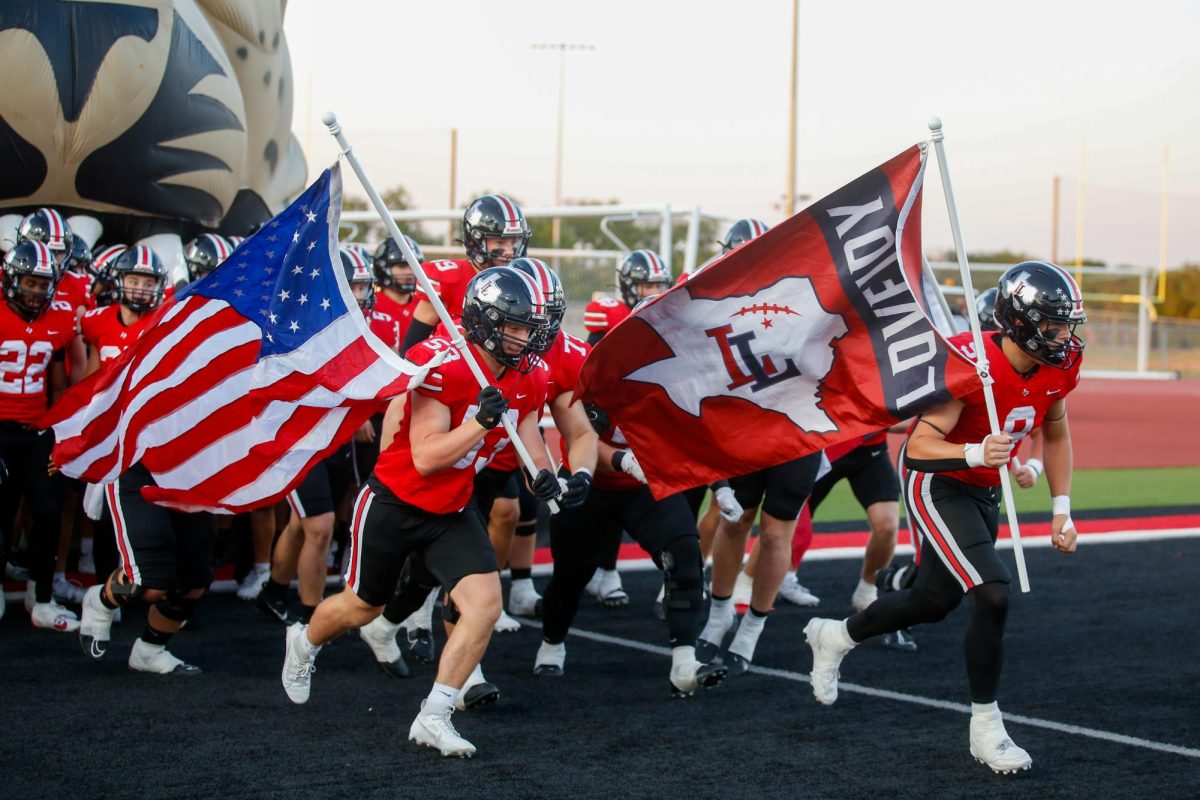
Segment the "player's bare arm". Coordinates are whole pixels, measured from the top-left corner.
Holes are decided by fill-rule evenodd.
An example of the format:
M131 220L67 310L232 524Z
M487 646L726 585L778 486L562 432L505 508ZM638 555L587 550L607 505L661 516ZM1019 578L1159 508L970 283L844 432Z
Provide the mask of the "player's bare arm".
M1000 467L1008 462L1013 439L1007 434L990 435L979 445L946 442L946 437L956 424L964 406L961 400L954 399L920 417L907 446L907 457L928 462L943 462L965 459L970 466ZM980 449L972 451L975 446Z
M1077 545L1075 528L1070 516L1069 500L1073 468L1073 451L1067 419L1067 405L1065 398L1058 401L1049 409L1042 423L1045 469L1053 504L1051 539L1053 546L1061 552L1068 553L1075 552Z
M414 393L412 397L412 416L410 430L410 442L414 466L421 475L429 475L453 465L471 450L489 431L474 418L469 418L453 429L449 408L436 400Z
M575 470L582 468L594 471L597 466L599 439L587 418L582 403L572 403L573 392L565 392L557 397L551 404L551 412L557 428L568 444L568 460Z

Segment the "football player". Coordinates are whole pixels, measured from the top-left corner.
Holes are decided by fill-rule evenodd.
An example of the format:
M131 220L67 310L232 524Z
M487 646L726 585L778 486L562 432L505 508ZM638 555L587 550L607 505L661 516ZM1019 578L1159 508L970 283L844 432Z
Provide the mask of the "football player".
M195 282L201 279L217 268L232 252L234 248L226 238L214 233L204 233L190 241L186 246L184 251L190 282Z
M377 617L396 590L405 562L416 562L414 573L431 578L448 593L446 614L456 625L442 653L435 683L408 732L411 740L437 749L445 756L473 756L476 747L458 734L451 720L461 689L478 667L502 605L496 555L478 514L469 507L476 473L508 443L501 417L510 418L539 470L530 487L543 500L556 499L562 491L541 446L529 372L539 363L534 348L550 327L543 295L527 277L507 267L481 271L466 286L462 320L469 347L491 382L482 391L460 354L447 339L436 337L411 348L407 358L421 365L446 352L446 358L417 388L390 404L384 431L385 446L374 471L355 502L344 591L320 602L308 626L298 623L289 628L281 680L290 700L302 704L309 698L314 661L322 645L349 628L365 626ZM400 593L415 597L418 606L432 586L401 586Z
M389 237L379 244L374 253L372 264L376 283L379 289L375 304L378 310L389 315L396 320L399 326L400 343L404 341L417 304L415 294L417 287L416 278L395 241ZM412 237L404 236L419 261L425 260L420 246Z
M1002 422L1002 433L991 434L983 390L955 399L919 417L902 451L905 468L904 496L907 512L920 536L921 560L912 587L881 594L876 602L846 620L812 619L804 630L813 653L812 688L816 699L827 706L837 701L839 665L847 653L864 639L916 624L940 621L967 596L971 607L964 648L972 705L969 735L970 754L999 773L1028 769L1033 761L1007 734L997 700L1011 576L996 552L1000 490L999 469L1007 467L1014 446L1034 428L1043 429L1047 477L1052 497L1051 544L1062 553L1075 552L1077 535L1070 514L1072 455L1065 397L1078 385L1083 343L1075 331L1086 321L1082 294L1070 274L1049 262L1022 262L1001 275L994 309L1000 332L988 332L982 337L992 378L996 414ZM973 351L973 337L968 331L949 340L961 348Z

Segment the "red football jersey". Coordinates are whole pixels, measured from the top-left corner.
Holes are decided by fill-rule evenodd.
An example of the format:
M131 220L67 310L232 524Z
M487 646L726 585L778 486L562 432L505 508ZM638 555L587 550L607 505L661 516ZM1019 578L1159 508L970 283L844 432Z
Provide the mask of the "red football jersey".
M399 324L390 314L377 310L373 310L368 313L368 321L371 332L386 344L393 351L398 352L402 340L400 332Z
M379 455L374 475L400 499L432 513L443 514L461 510L470 501L475 475L490 463L509 443L507 432L500 425L493 429L469 452L453 465L432 475L422 476L413 465L410 438L411 398L406 403L404 419L391 445ZM446 339L435 337L413 346L405 357L420 366L444 350L452 350L447 359L414 390L449 407L452 428L472 419L478 410L477 401L479 385L460 355ZM509 417L515 425L528 414L536 414L540 405L532 377L510 369L490 381L509 399Z
M620 322L629 316L631 310L620 300L609 297L603 297L590 302L586 307L584 313L584 326L589 333L601 332L606 333L613 328Z
M400 341L403 342L409 328L417 302L415 294L410 294L408 302L402 304L396 301L384 291L376 293L376 310L389 315L397 322L399 329L398 333Z
M580 371L590 349L586 342L561 330L553 346L543 359L549 368L549 374L547 392L547 402L552 402L560 395L566 392L574 391L577 385Z
M454 320L458 321L461 317L467 284L477 271L469 260L438 260L421 264L433 287ZM419 285L414 295L417 301L428 299Z
M57 293L63 294L75 309L92 309L96 307L95 297L91 292L91 277L70 271L66 271L63 275L58 285Z
M530 398L533 402L540 421L546 401L548 384L550 376L550 367L543 361L539 361L538 365L528 373L527 377L531 379L530 384L532 390ZM493 469L504 471L516 470L521 465L520 460L514 447L505 447L496 454L489 466ZM507 396L511 407L517 398L513 396Z
M1017 446L1032 430L1040 425L1049 408L1076 388L1080 379L1079 372L1082 359L1078 359L1069 371L1043 365L1038 367L1030 376L1022 376L1012 367L1000 346L1001 334L987 333L984 338L986 353L994 380L993 387L997 414L1002 430L1012 436ZM966 404L955 426L946 437L947 442L966 444L980 442L991 432L983 391L980 389L960 399ZM940 474L974 485L989 487L1001 484L998 469L979 467ZM973 340L970 331L950 337L950 342L973 356Z
M138 340L147 328L153 314L147 313L130 325L125 325L120 316L120 305L111 305L87 311L81 319L81 331L85 342L89 347L98 351L99 359L101 365L117 358L129 346Z
M39 419L48 407L46 376L53 354L67 346L76 337L78 324L75 309L67 297L60 292L55 294L48 309L32 322L27 322L13 311L7 303L0 303L0 419L30 424Z

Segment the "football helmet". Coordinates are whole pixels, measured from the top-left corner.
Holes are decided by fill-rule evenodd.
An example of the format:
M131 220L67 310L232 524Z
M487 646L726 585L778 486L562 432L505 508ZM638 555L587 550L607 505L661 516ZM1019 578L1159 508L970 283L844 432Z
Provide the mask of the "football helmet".
M1001 330L996 321L995 314L996 295L998 291L997 287L992 287L980 294L975 300L975 308L982 332Z
M136 245L126 249L118 255L107 268L110 275L116 302L120 303L135 312L148 312L158 307L163 299L166 270L158 256L150 247L143 245ZM154 289L130 289L125 286L125 277L130 275L146 276L155 279Z
M665 291L671 285L671 276L657 253L651 250L639 249L628 254L617 268L617 283L622 299L629 308L635 307L643 298L638 289L638 285L647 284L661 285L660 291Z
M403 294L414 292L418 286L415 276L411 274L405 281L396 281L392 274L391 269L393 265L408 266L401 250L395 240L390 237L380 243L375 250L373 258L373 267L376 281L381 287L394 290ZM404 235L407 242L419 262L424 262L423 252L419 244L411 237Z
M128 248L124 245L110 245L96 250L91 265L93 280L91 291L98 305L103 306L117 302L117 292L111 270L112 265L119 256Z
M347 280L350 285L352 294L356 285L364 285L368 288L362 297L355 296L358 306L365 312L371 311L375 305L374 277L370 262L359 248L348 246L343 246L339 248L342 265L345 270Z
M525 373L535 368L540 360L539 348L547 340L550 324L545 297L535 281L526 274L510 267L493 267L481 271L471 279L466 288L462 318L465 338L483 349L503 365ZM505 333L504 328L509 325L518 325L528 329L528 338L522 339Z
M46 243L35 239L28 239L18 243L4 258L3 267L2 286L5 297L16 312L29 321L36 319L47 309L54 295L60 275L56 257ZM45 290L35 291L21 285L21 278L28 276L47 280Z
M205 233L190 241L185 248L185 257L191 282L199 280L219 266L231 253L234 248L224 237L211 233Z
M1081 356L1085 344L1075 333L1078 326L1086 322L1082 294L1074 278L1066 271L1052 263L1028 261L1018 264L1005 272L999 279L994 308L994 316L999 328L1033 358L1041 363L1061 369L1071 369ZM1046 337L1040 326L1047 322L1051 328L1066 326L1067 338Z
M560 280L556 273L542 260L529 257L522 257L512 261L508 266L530 276L541 291L545 299L546 309L550 322L550 326L544 343L540 345L542 353L548 352L560 332L566 308L565 294Z
M93 255L86 243L80 236L74 236L71 250L62 263L63 269L80 275L93 275Z
M760 220L751 218L744 218L736 221L727 231L724 239L719 242L722 248L722 254L726 253L766 232L770 227Z
M501 257L500 251L488 251L486 238L515 239L513 259L525 256L528 243L531 236L531 229L523 213L517 204L504 195L488 194L473 200L465 211L462 226L462 239L468 258L477 269L497 265L496 260Z
M59 212L51 208L42 207L23 217L18 227L18 241L37 241L46 244L54 255L56 263L61 264L72 252L75 238L69 225Z

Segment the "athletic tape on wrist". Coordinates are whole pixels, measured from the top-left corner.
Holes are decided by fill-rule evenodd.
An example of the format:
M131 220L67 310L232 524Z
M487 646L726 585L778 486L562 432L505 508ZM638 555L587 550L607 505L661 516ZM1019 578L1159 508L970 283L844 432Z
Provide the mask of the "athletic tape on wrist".
M985 460L984 453L985 451L986 437L983 442L963 445L963 453L966 462L969 467L981 467L985 466Z
M1031 458L1025 462L1025 466L1031 469L1034 473L1035 479L1040 476L1044 470L1043 462L1036 458Z
M1066 495L1059 495L1052 498L1052 513L1054 516L1063 515L1070 516L1070 497Z

